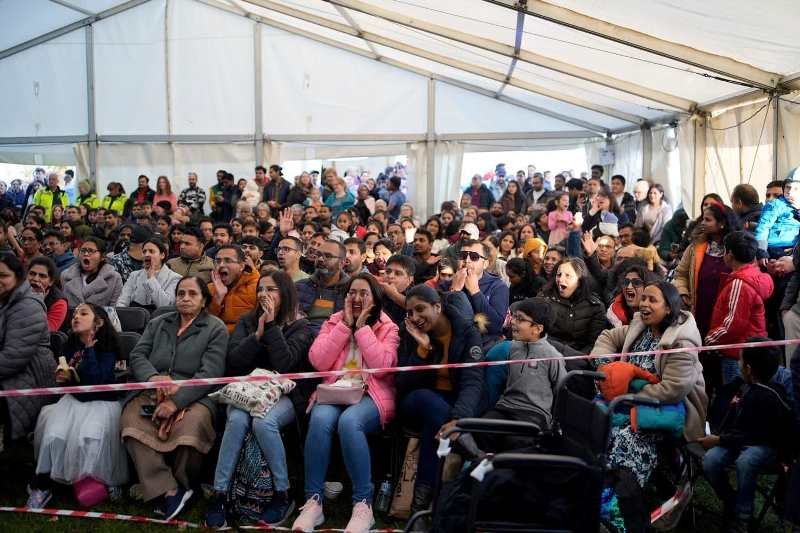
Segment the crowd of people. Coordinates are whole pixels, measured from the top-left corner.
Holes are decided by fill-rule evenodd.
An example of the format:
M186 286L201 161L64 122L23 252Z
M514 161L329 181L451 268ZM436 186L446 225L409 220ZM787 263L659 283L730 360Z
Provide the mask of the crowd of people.
M800 170L768 185L764 197L748 183L736 186L728 199L712 192L701 199L694 220L652 180L629 181L596 165L585 177L526 169L508 177L502 164L487 176L476 174L458 200L444 202L435 215L422 219L404 196L404 175L391 167L376 178L338 175L334 167L286 179L280 166L256 167L254 178L240 179L221 169L207 191L190 172L186 190L173 191L168 176L157 177L155 190L143 174L129 196L120 182L109 182L106 197L98 197L89 181L81 180L72 199L60 187L66 177L53 173L29 196L0 186L0 388L108 384L120 379L159 382L159 388L127 394L88 393L3 399L0 419L8 442L34 435L36 466L29 485L29 508L42 508L52 499L54 482L115 492L136 479L144 501L156 501L164 517L177 518L203 481L213 486L205 521L210 528L226 527L238 494L234 489L247 442L255 442L274 485L272 495L255 504L261 521L276 527L295 514L289 462L283 436L292 427L306 440L302 456L303 504L291 528L311 532L325 523L326 480L334 449L339 450L351 485L352 514L346 531L363 532L374 526L374 479L368 436L397 424L420 434L420 449L411 512L430 507L436 475L436 439L459 419L474 417L529 421L549 427L557 384L569 368L596 368L612 379L645 378L636 390L681 412L671 431L707 449L703 465L707 479L723 503L727 530L744 530L753 516L754 487L760 471L797 458L800 387L800 359L794 346L697 351L693 348L800 336ZM641 492L659 463L660 432L641 430L630 422L613 427L607 465ZM265 372L288 372L348 370L347 375L320 380L274 381L240 388L178 387L176 380ZM493 378L481 367L395 373L358 373L363 369L473 362L496 358L533 360ZM127 360L123 353L115 307L143 307L153 314ZM464 453L495 451L520 443L490 438L460 438ZM677 348L670 355L635 354L616 359L560 360L565 355L647 352ZM634 524L612 486L609 522ZM49 332L69 333L59 361L50 349ZM730 487L725 469L733 464L737 471L737 489ZM213 480L203 479L203 464L215 464Z

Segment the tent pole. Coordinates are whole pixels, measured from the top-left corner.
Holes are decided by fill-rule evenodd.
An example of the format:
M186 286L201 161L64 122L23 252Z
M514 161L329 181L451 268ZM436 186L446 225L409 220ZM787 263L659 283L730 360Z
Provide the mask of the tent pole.
M436 91L436 81L432 78L428 78L427 108L426 154L426 201L427 205L425 211L426 218L432 215L436 208L434 204L435 200L436 168L435 170L435 135Z
M780 96L776 93L773 99L773 140L772 161L773 163L772 176L773 181L778 179L778 168L779 146L780 113Z
M97 195L100 196L99 185L97 178L97 142L96 119L94 65L94 50L93 29L92 25L85 26L86 65L87 107L87 118L88 138L89 160L89 179L94 183Z
M254 26L254 107L255 120L254 122L255 134L254 138L255 160L256 165L263 165L264 153L263 109L262 48L262 32L259 24L255 21Z
M646 178L652 176L652 145L653 143L652 130L649 125L643 125L640 130L642 137L642 178Z

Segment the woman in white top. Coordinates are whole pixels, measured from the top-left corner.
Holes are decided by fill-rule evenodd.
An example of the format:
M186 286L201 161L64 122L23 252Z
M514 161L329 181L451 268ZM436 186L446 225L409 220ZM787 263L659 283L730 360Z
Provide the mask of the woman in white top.
M145 242L142 248L144 265L142 269L132 272L124 286L116 305L120 307L134 306L147 308L151 311L158 307L175 305L175 290L182 276L172 270L164 264L167 252L166 246L162 240L157 238L151 238Z
M664 196L664 188L659 184L653 184L648 191L647 202L639 210L636 218L635 227L644 227L649 230L652 243L657 244L660 240L664 225L672 216L672 208L667 202Z

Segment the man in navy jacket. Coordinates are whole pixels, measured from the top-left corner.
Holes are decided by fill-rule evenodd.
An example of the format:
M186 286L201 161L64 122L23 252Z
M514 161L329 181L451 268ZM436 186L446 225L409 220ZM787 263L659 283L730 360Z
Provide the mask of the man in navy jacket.
M488 261L489 252L481 242L476 240L464 240L459 254L460 266L449 286L444 286L451 291L463 291L466 295L475 314L485 316L487 320L486 328L482 333L482 345L485 350L502 336L502 329L509 303L509 289L498 276L485 271Z

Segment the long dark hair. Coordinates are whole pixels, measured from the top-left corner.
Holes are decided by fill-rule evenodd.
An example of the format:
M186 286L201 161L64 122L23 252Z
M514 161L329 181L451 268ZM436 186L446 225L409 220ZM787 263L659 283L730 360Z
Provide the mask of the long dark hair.
M103 323L95 334L96 343L94 347L96 351L100 352L115 353L119 359L121 354L119 335L113 326L106 311L101 307L91 303L82 303L81 305L89 306L96 319L101 319ZM70 328L68 336L68 339L64 353L71 356L74 352L84 347L78 336Z
M280 306L275 312L275 322L280 326L285 326L292 322L297 316L297 312L299 307L298 298L298 294L294 283L289 275L285 272L281 270L275 270L261 275L259 279L259 284L262 279L267 278L272 279L278 288L280 299ZM263 313L263 308L257 302L254 311L250 312L250 317L256 324Z
M428 224L433 221L437 223L438 229L437 234L433 234L433 240L441 239L445 237L445 229L440 219L435 216L431 216L425 223L423 227L427 229Z
M609 199L609 211L617 215L621 215L621 210L616 198L612 193L609 187L605 184L600 186L600 190L598 192L598 196L603 196Z
M704 211L709 211L718 224L722 225L720 233L720 237L723 241L728 234L739 229L739 223L738 219L730 208L721 203L715 202L708 206ZM704 237L708 240L708 235Z
M366 281L370 289L373 301L373 306L369 316L365 324L371 327L379 320L382 311L383 303L383 292L381 286L373 275L361 272L350 278L345 288L345 295L348 293L353 283L357 280L362 280ZM354 317L356 320L358 317Z
M556 275L559 268L563 265L568 264L572 267L579 279L577 288L570 299L573 300L588 300L592 295L592 287L591 276L585 262L581 258L575 257L566 257L556 264L548 281L542 289L542 293L546 296L550 297L561 298L556 285Z
M0 255L0 263L4 264L15 276L17 278L17 282L15 286L15 290L26 279L24 270L22 264L14 254L9 252L2 252Z

